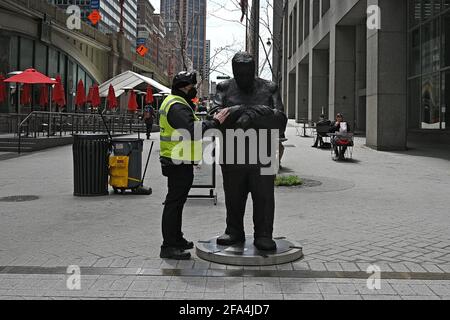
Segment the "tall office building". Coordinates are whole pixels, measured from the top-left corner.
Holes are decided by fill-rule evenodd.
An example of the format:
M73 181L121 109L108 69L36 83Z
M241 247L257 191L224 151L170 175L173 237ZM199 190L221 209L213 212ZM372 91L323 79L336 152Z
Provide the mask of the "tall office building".
M166 28L168 32L178 32L182 35L180 45L184 45L186 56L192 61L194 69L205 76L206 50L206 19L207 7L206 0L161 0L161 13L166 23Z
M210 82L210 74L211 60L210 62L211 56L211 42L210 40L206 40L205 59L204 69L203 76L204 74L203 81L203 87L202 91L203 97L207 97L209 96Z
M283 19L283 50L282 73L282 84L284 99L289 117L298 121L317 121L323 111L332 119L340 111L355 130L366 134L368 146L381 150L404 150L408 143L416 138L448 141L450 124L450 1L446 0L303 0L287 0L285 12L280 5L276 11L277 24Z
M81 16L83 20L89 22L88 17L94 9L98 9L102 18L97 27L101 32L105 33L118 32L120 28L120 15L121 11L120 4L120 0L95 0L97 1L89 0L47 0L51 3L63 9L65 9L71 5L76 5L80 7L81 11ZM134 44L136 43L137 31L137 22L138 0L126 0L124 3L124 32L127 38Z

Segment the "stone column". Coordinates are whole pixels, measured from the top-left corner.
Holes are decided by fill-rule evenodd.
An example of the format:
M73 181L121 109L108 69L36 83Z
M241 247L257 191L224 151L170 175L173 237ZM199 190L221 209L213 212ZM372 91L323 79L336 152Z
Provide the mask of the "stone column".
M297 74L298 78L297 85L297 99L296 120L298 121L301 119L308 119L308 115L309 93L309 64L305 64L299 63L297 70L298 70Z
M368 30L367 37L367 145L378 150L406 150L407 134L407 97L406 93L407 63L407 32L406 27L407 9L406 0L368 0L368 5L378 5L381 13L381 30Z
M329 50L312 50L312 57L310 65L309 90L309 95L311 98L308 105L308 119L316 123L322 113L322 107L327 114L328 108L329 80L328 78L329 68Z
M334 119L336 113L343 113L347 121L353 129L355 120L355 28L352 26L332 26L330 34L330 75L329 82L330 86L329 107L329 118Z

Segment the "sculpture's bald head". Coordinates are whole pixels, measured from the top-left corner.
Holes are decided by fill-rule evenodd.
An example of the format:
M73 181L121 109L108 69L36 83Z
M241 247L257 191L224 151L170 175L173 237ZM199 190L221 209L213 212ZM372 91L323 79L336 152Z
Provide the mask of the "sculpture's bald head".
M232 61L233 71L236 82L239 88L245 91L249 91L252 87L254 82L256 69L254 57L250 54L246 52L238 52L234 57Z

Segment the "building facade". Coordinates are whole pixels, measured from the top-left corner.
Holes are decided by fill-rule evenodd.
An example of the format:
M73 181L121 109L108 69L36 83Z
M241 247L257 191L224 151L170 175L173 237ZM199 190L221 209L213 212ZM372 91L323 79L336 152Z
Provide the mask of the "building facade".
M89 0L47 0L51 3L63 9L67 9L68 6L72 5L76 5L80 7L82 20L89 23L88 17L93 10L98 8L101 18L100 22L96 27L102 32L106 34L113 32L118 32L120 29L120 14L121 16L120 0L99 0L95 1ZM134 46L136 42L137 30L137 24L138 0L126 0L124 3L124 33Z
M92 27L88 23L82 22L80 30L71 30L67 28L67 20L69 16L62 10L57 8L46 0L2 0L0 6L0 74L6 76L11 72L34 68L51 77L60 76L65 89L67 105L66 111L75 111L74 98L78 81L83 80L86 90L94 83L101 83L125 71L130 70L143 74L152 74L155 80L168 86L170 82L167 76L167 68L162 69L157 67L148 56L142 57L130 49L133 44L123 35L114 33L105 34ZM7 86L7 101L0 103L0 113L16 113L19 109L17 103L17 92L15 86ZM33 86L33 106L37 106L39 90L37 86ZM30 109L20 108L22 112L27 113ZM0 132L2 127L0 122Z
M283 95L289 117L298 121L317 121L322 112L332 119L337 112L344 113L347 120L357 132L365 133L368 146L381 150L401 150L407 147L408 138L417 135L446 140L449 135L449 114L447 110L450 100L450 1L444 0L288 0L285 9L278 12L283 16L283 50L281 66Z
M206 58L206 48L207 44L206 37L206 24L207 4L206 0L161 0L161 14L166 22L167 32L180 32L180 47L184 52L186 57L192 61L193 69L201 73L203 78L207 77L205 68Z

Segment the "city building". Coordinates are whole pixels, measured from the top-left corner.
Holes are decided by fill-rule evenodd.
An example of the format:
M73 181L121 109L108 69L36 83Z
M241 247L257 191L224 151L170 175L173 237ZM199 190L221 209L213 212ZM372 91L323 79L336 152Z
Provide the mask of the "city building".
M283 96L289 117L298 121L316 121L322 112L332 119L337 112L343 113L356 132L365 133L368 146L381 150L404 150L410 138L424 138L433 141L448 141L450 130L450 113L447 109L450 102L450 0L288 0L286 10L280 5L276 14L283 16L283 44L282 79Z
M151 74L154 79L164 85L169 85L169 80L166 72L168 68L158 68L149 57L142 57L129 48L134 45L125 36L115 33L106 34L92 27L90 23L82 22L80 31L67 28L67 20L69 16L61 9L57 8L46 0L1 0L0 7L0 74L6 77L11 72L34 68L51 77L60 76L65 89L67 105L67 111L75 111L74 98L78 81L83 80L86 90L94 83L101 83L125 71L131 70L143 74ZM7 87L7 98L0 106L0 113L15 113L19 110L17 103L17 89L12 85ZM39 99L39 90L38 86L33 86L33 105L36 106ZM25 113L30 112L30 107L20 109ZM5 128L0 124L0 133Z
M94 9L98 10L101 16L101 20L96 27L102 32L105 33L118 32L120 29L120 14L121 16L120 0L99 0L95 1L89 0L47 0L51 3L63 9L67 9L68 6L73 5L79 6L81 10L81 16L84 21L89 22L88 18L90 14ZM137 16L138 6L137 4L138 0L126 0L124 3L124 33L134 46L136 42L137 30Z
M161 0L161 13L166 23L166 28L168 32L178 32L181 36L179 42L181 50L185 53L184 61L188 58L192 61L193 69L201 73L205 79L206 47L206 23L207 5L206 0Z
M202 97L206 97L205 98L209 97L210 87L210 74L211 60L210 62L211 56L211 42L210 40L206 40L206 47L205 62L203 70L203 74L202 81L203 79L202 88Z

